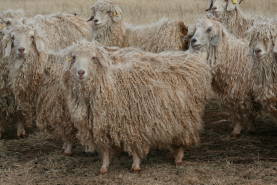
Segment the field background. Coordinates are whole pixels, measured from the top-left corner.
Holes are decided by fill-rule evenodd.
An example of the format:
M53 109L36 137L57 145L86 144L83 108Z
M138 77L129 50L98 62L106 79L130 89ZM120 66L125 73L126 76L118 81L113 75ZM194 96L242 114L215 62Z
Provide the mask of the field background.
M121 6L123 10L126 21L133 23L145 23L157 20L162 17L167 17L183 19L186 23L191 23L205 11L202 11L208 7L208 0L116 0ZM9 9L7 8L18 9L16 8L24 9L28 15L43 14L51 13L56 12L72 12L88 17L90 13L90 8L92 4L96 0L0 0L0 10ZM269 16L277 16L277 0L244 0L242 6L248 13Z
M266 118L259 120L256 132L249 134L245 134L239 138L232 139L228 137L231 130L230 122L226 121L226 114L219 112L211 107L205 117L206 129L202 136L202 144L186 150L185 161L182 166L176 167L168 156L166 151L153 151L142 164L142 173L134 174L129 171L131 164L131 158L125 154L115 157L111 165L110 173L106 175L99 175L100 160L98 154L84 154L82 147L78 145L74 148L74 155L70 157L62 156L61 151L61 142L43 133L33 132L27 139L17 139L11 130L0 143L0 185L101 185L225 185L277 185L277 126L270 119ZM208 0L117 0L123 9L125 20L131 23L146 23L157 20L163 17L168 17L182 19L189 24L204 13L204 9L208 6ZM77 13L89 18L90 7L94 1L80 0L0 0L0 10L21 8L25 10L28 16L59 12L66 12ZM277 0L245 0L242 6L244 10L250 14L255 14L267 16L277 16Z

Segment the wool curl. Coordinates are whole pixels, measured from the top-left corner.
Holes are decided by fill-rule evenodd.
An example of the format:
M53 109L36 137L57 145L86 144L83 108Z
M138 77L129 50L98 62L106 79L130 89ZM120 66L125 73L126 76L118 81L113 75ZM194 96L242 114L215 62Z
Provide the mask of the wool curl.
M0 36L1 40L2 38L3 33L2 32L19 23L20 23L25 16L25 12L23 10L19 9L15 10L9 10L1 11L0 14Z
M244 34L246 33L248 29L252 27L254 23L256 18L251 18L245 15L240 8L236 7L237 8L233 11L227 12L227 11L223 14L221 19L220 20L226 27L229 30L235 35L239 38L245 38L246 35Z
M103 0L105 1L98 1L92 6L93 11L101 10L102 11L113 11L117 10L117 14L120 14L120 21L112 21L106 24L99 28L92 25L93 35L94 40L95 40L106 46L131 47L137 47L147 51L156 53L168 50L184 50L188 49L188 42L183 39L187 34L187 27L183 21L171 20L164 18L156 22L150 24L142 25L133 25L123 22L122 18L123 16L121 11L117 4L111 1Z
M98 52L101 61L96 63L90 62L94 67L94 72L87 81L81 83L75 78L71 68L65 73L63 81L67 98L67 102L78 132L77 136L83 145L96 146L97 150L102 147L117 148L130 153L135 152L142 158L147 155L145 148L169 148L173 146L190 146L199 143L199 134L202 129L202 116L207 99L210 97L211 89L211 76L210 69L202 57L188 53L178 54L168 52L163 54L154 54L131 49L125 50L126 54L119 50L110 54L104 48L92 43L79 43L68 52L85 54L90 57L90 53Z
M57 14L43 15L38 15L34 17L23 20L25 24L32 27L38 33L40 37L44 42L47 47L45 49L52 50L56 50L63 49L82 39L90 40L92 39L91 34L91 28L85 19L79 16L70 14L62 13Z
M0 19L3 18L17 18L24 17L25 15L24 11L20 9L15 10L9 9L10 10L1 11L0 14Z

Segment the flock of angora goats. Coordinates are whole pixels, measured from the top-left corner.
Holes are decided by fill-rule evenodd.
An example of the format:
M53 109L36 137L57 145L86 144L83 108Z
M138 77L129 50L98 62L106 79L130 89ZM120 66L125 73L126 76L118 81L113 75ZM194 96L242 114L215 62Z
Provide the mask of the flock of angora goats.
M141 171L140 162L152 149L167 149L171 151L177 165L182 163L185 147L198 144L203 126L202 118L208 101L213 97L221 101L226 107L233 125L232 136L238 136L243 129L250 129L257 116L268 112L277 118L277 18L251 17L245 15L240 8L238 0L210 0L206 15L196 21L190 28L181 20L162 19L154 23L143 25L132 25L125 22L123 13L120 7L110 0L98 0L93 4L89 21L77 15L63 13L25 17L23 11L17 10L0 11L0 137L4 134L5 128L11 124L16 125L18 137L25 137L29 127L36 127L63 141L63 150L66 155L72 155L72 144L78 142L88 151L96 151L101 154L102 162L100 173L107 173L111 158L115 151L126 152L133 157L132 171Z

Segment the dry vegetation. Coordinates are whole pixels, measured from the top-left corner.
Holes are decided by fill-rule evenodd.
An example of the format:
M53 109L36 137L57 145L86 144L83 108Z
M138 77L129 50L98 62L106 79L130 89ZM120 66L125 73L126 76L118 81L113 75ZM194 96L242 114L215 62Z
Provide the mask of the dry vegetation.
M207 8L208 4L208 0L114 0L121 5L124 11L125 17L127 21L134 23L146 23L157 20L162 17L183 18L186 22L191 23L198 17L203 14L203 10ZM51 13L56 12L75 12L84 16L88 17L90 13L90 8L92 4L96 0L0 0L0 10L11 8L15 9L18 8L24 9L28 15L41 14ZM273 16L277 16L277 0L245 0L243 7L250 13L257 13L260 15Z
M100 160L98 154L85 154L80 146L76 146L74 157L62 156L60 148L61 144L51 137L44 134L35 132L26 139L16 139L12 132L0 141L0 185L85 185L89 184L130 185L178 185L182 184L197 185L277 185L277 126L268 118L261 119L257 124L257 131L251 134L245 134L241 138L233 139L228 138L231 129L229 122L216 122L226 118L222 113L219 113L211 107L206 115L206 129L202 136L202 144L196 147L188 149L185 158L185 163L181 166L177 167L172 164L172 160L168 158L165 151L155 151L144 161L142 173L134 174L128 171L131 165L131 158L124 154L114 158L110 171L107 175L99 175ZM192 23L207 7L207 0L119 0L125 12L127 21L137 23L144 23L156 20L164 16L178 18L183 18L185 22ZM94 1L79 0L0 0L0 10L11 8L23 8L29 15L51 13L62 11L81 13L84 17L89 17L89 8ZM243 6L249 12L269 16L277 16L277 0L246 0Z

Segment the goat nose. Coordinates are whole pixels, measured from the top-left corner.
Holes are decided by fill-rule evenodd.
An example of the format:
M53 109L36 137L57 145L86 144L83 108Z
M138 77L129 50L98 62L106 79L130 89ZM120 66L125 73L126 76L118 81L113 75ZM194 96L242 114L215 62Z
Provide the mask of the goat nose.
M259 54L263 51L262 50L258 48L257 48L254 50L255 54L259 55L257 54Z
M21 53L23 53L25 50L25 48L21 47L17 49L19 50L18 51Z
M192 44L196 43L197 41L196 37L195 39L194 37L191 41Z
M78 73L81 77L82 76L85 74L85 71L83 70L79 70Z

